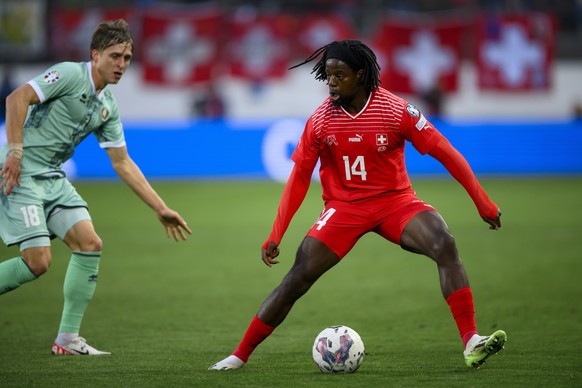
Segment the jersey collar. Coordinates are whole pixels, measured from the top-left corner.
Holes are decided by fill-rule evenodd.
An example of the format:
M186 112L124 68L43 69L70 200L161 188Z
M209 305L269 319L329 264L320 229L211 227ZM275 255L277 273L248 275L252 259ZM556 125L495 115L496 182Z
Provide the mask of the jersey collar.
M86 61L86 66L88 73L89 78L92 88L93 93L96 94L96 89L93 78L92 77L92 64L89 60L87 63ZM97 95L98 99L101 100L105 88L98 94Z
M368 99L366 102L366 103L362 109L357 114L353 115L346 111L344 107L342 106L341 108L350 118L355 119L365 111L371 100L374 93L374 91L372 91L369 95Z

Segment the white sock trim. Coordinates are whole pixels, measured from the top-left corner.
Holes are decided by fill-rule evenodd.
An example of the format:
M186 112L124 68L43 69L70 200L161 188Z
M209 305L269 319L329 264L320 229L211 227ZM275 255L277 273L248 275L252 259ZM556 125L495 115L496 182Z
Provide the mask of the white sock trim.
M78 337L78 333L58 333L57 337L55 341L59 346L63 346L68 345L71 341L77 337Z

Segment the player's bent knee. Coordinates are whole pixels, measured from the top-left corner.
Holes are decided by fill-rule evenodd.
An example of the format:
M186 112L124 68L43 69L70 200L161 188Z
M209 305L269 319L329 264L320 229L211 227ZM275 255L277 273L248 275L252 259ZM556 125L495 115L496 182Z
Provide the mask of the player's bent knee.
M101 239L100 238L97 234L93 234L93 235L86 238L82 239L79 244L79 251L84 252L101 252L103 244Z
M38 277L42 275L47 272L52 262L52 257L51 253L49 249L28 249L21 252L21 254L27 265L32 273Z
M77 242L76 246L70 244L72 251L85 252L101 252L103 249L103 242L99 236L95 233L91 233L84 236Z
M430 249L429 256L441 264L444 261L460 261L460 258L458 257L455 239L450 233L446 232L440 234L437 238L433 239L433 243Z
M443 232L436 238L435 239L434 249L438 252L447 252L456 249L456 245L454 237L449 233L447 232Z

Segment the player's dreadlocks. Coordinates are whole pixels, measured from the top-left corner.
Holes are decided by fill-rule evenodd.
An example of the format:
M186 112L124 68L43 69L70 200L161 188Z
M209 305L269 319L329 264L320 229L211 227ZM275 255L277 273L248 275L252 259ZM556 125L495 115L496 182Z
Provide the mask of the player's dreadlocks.
M325 69L326 60L330 58L336 58L346 63L355 71L362 69L364 70L363 79L364 86L368 92L376 90L381 82L379 78L380 67L377 61L376 56L370 48L360 41L356 40L345 40L341 41L336 41L326 45L318 49L302 62L289 68L292 69L303 65L315 59L323 53L322 57L315 65L311 73L315 73L315 79L321 81L327 80L327 75Z

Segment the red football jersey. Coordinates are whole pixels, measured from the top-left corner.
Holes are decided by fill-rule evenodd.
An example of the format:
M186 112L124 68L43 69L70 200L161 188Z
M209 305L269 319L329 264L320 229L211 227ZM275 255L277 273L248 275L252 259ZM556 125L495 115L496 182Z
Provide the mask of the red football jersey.
M405 165L404 150L406 141L410 141L421 154L427 154L441 137L438 132L416 107L385 89L380 88L372 93L364 109L356 115L349 114L341 107L333 106L329 98L311 115L307 122L301 138L292 156L292 160L299 165L314 165L319 158L321 162L320 173L324 201L332 200L352 201L388 192L404 190L411 186Z

